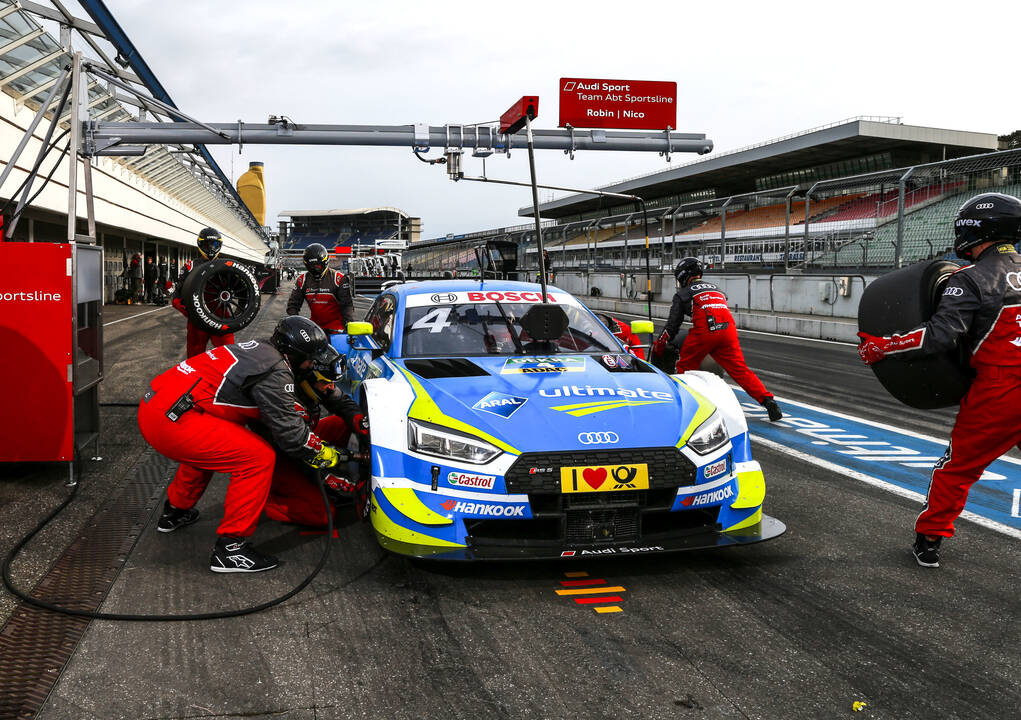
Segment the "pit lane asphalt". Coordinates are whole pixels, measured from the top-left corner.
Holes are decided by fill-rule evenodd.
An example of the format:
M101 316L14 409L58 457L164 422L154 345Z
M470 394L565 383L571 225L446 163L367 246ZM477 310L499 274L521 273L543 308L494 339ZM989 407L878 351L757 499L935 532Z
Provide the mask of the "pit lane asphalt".
M380 551L367 527L353 521L340 528L330 563L309 589L282 606L247 618L198 623L132 624L93 621L38 717L43 718L803 718L1016 718L1021 702L1021 623L1017 621L1021 583L1017 541L965 522L945 548L944 568L921 570L908 553L916 504L760 446L754 448L769 483L765 510L788 524L788 533L769 543L727 550L553 563L451 566L409 561ZM201 521L169 536L154 532L153 518L102 608L111 612L188 612L240 606L282 594L315 565L323 539L271 521L261 522L256 542L286 559L284 568L254 576L218 576L205 569L226 483L219 477L200 503ZM870 387L852 347L741 334L749 363L775 393L942 436L953 419L898 407ZM15 567L15 580L30 586L144 451L131 408L103 407L102 462L87 463L80 498ZM170 308L107 326L103 402L135 402L150 378L183 355L183 319ZM38 465L0 483L0 547L8 548L63 495L64 468ZM601 615L556 593L567 572L583 572L625 589L619 613ZM283 311L285 297L267 295L259 317L238 339L265 335ZM107 307L106 323L139 312L135 307ZM5 593L0 600L0 618L6 619L14 603ZM868 703L861 713L851 713L854 700Z

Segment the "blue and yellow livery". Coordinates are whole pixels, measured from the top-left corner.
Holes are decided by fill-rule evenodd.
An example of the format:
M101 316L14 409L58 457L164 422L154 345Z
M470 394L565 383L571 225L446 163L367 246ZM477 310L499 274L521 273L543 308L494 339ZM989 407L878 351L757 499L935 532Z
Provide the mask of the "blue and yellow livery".
M382 547L401 554L454 560L568 557L681 550L760 542L780 535L786 526L762 512L765 486L760 466L751 457L746 421L733 393L718 377L697 371L671 377L635 357L575 297L551 286L544 301L563 308L569 325L557 341L536 340L520 325L523 314L544 299L539 285L490 280L417 282L391 287L378 295L361 326L334 341L347 357L348 390L366 407L371 423L371 490L370 519Z

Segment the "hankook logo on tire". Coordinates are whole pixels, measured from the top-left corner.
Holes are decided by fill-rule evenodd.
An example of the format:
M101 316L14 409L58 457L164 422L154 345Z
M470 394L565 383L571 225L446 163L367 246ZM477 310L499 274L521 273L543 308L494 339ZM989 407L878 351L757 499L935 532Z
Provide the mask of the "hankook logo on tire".
M578 441L585 445L615 444L619 442L619 437L617 433L610 431L608 432L587 432L578 434Z

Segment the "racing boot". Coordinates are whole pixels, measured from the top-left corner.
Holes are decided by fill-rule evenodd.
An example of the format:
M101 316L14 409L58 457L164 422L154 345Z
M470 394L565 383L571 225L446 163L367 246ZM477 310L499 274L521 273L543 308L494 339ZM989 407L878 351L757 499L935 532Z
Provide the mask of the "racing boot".
M912 549L913 555L920 566L930 568L939 568L940 548L942 537L938 537L933 541L928 540L925 535L921 533L917 533L915 542Z
M768 417L771 422L775 422L783 417L783 413L773 397L771 396L764 400L761 404L768 412Z
M263 554L250 545L247 538L222 535L218 537L210 562L210 570L219 573L251 573L269 570L278 566L279 562L277 558Z
M165 499L163 510L157 524L157 531L164 533L172 532L179 528L196 522L199 517L199 512L196 508L186 509L177 508L170 504L169 499Z

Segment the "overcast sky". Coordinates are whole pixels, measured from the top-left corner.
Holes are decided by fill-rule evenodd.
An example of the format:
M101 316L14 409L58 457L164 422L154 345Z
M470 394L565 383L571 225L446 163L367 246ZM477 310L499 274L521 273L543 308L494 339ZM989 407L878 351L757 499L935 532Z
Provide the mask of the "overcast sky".
M996 28L1016 28L1021 20L1021 2L870 2L839 3L727 2L527 2L510 3L277 0L106 0L108 7L181 109L205 122L265 122L269 114L285 114L299 123L359 124L468 123L494 120L523 94L540 96L538 128L555 128L558 121L558 80L561 76L677 81L679 131L705 133L719 153L859 115L901 116L905 124L1005 134L1021 127L1021 98L1016 83L1018 58L1012 34ZM236 180L252 160L266 162L267 223L275 226L279 211L394 206L423 219L423 238L528 222L516 213L531 201L528 189L451 182L442 167L422 164L405 148L246 146L242 149L210 148L226 174ZM586 152L571 161L558 150L537 153L539 182L590 187L670 167L655 153ZM489 176L527 180L527 154L522 151L488 159ZM466 174L480 174L481 162L469 156L464 161ZM675 154L674 166L697 157Z

